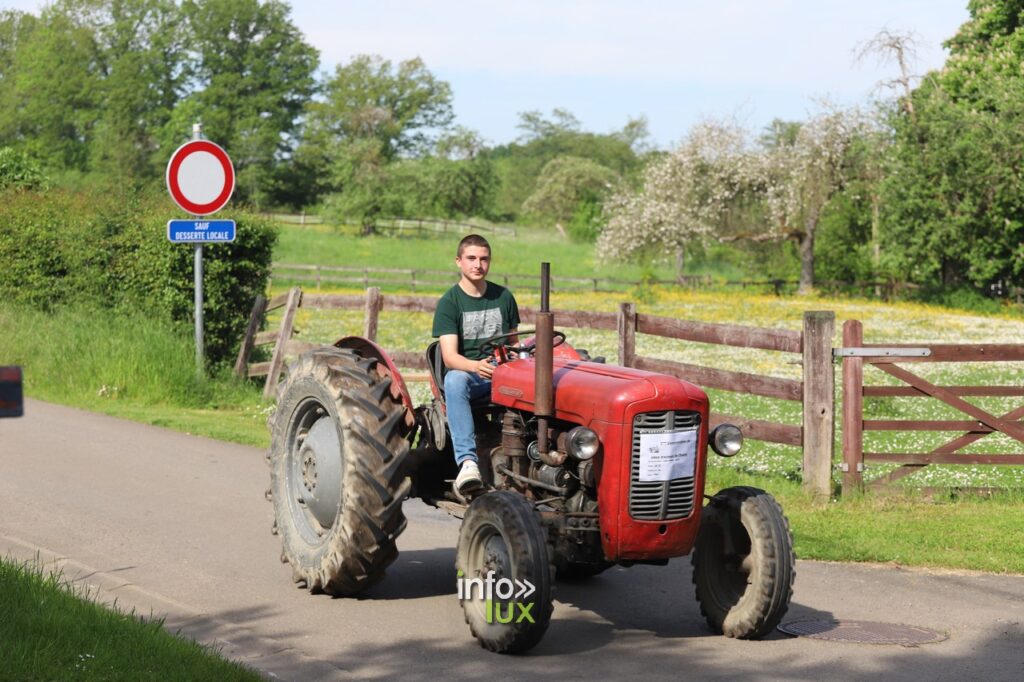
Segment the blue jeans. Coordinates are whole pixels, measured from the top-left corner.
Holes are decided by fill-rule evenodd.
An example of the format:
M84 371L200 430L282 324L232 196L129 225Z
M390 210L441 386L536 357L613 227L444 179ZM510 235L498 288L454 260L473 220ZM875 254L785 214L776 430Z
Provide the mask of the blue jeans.
M481 378L478 374L457 370L449 370L444 379L444 387L448 421L454 449L455 460L458 465L467 460L477 461L474 418L471 409L471 402L490 395L492 381Z

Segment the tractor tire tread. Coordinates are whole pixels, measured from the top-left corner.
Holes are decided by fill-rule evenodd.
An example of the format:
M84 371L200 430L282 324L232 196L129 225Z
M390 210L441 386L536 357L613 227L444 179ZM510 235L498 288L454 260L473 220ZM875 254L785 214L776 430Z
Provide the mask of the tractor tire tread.
M478 515L490 516L499 521L511 553L515 557L514 576L536 576L538 580L534 602L538 611L533 622L520 627L518 623L507 625L496 637L485 630L487 624L480 621L477 614L464 604L465 621L482 648L496 653L509 654L523 653L537 644L546 632L553 611L552 590L554 579L554 565L550 559L546 534L531 504L518 493L500 491L486 494L474 501L464 518L457 555L457 568L468 576L467 567L462 565L463 555L463 536L470 533Z
M777 626L786 612L792 596L795 577L795 558L792 535L788 522L778 502L765 491L750 486L740 486L719 491L713 502L705 508L700 533L710 532L724 520L723 515L737 514L751 541L751 554L758 562L751 572L759 578L750 584L738 602L732 605L723 603L722 596L716 588L713 574L722 568L713 564L716 559L708 546L709 538L699 536L692 560L694 585L701 612L713 630L727 636L743 639L758 639L767 635Z
M323 592L336 596L350 596L361 592L384 577L385 570L398 556L395 540L407 524L401 507L411 485L400 472L409 447L404 432L404 406L390 392L391 377L377 373L377 358L366 358L351 349L322 348L302 354L278 388L278 410L289 393L301 380L311 378L320 384L336 410L342 430L343 485L344 491L342 506L334 525L327 531L324 545L311 552L300 542L289 542L289 536L283 539L284 555L293 567L293 579L315 593ZM282 459L287 456L285 442L288 415L278 415L276 409L272 419L272 443L270 455L272 478L280 486ZM291 524L286 503L275 507L278 529ZM273 499L286 497L281 491Z

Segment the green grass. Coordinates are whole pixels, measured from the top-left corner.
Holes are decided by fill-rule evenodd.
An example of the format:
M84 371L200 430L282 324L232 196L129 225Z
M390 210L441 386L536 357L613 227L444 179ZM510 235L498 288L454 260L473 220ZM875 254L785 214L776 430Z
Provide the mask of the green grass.
M903 480L902 496L851 496L821 505L802 493L800 448L750 440L737 458L709 458L709 490L734 485L751 485L769 490L779 498L792 522L799 557L840 561L864 561L1024 574L1024 537L1017 529L1024 527L1024 467L970 466L931 466ZM641 312L679 318L799 330L804 310L832 309L837 312L837 345L841 345L838 329L846 318L864 321L868 342L1019 343L1024 327L1020 319L995 315L980 315L915 304L892 304L818 297L780 298L731 292L674 292L654 288L639 306ZM638 336L639 354L799 380L798 356ZM940 384L1019 384L1024 382L1024 368L1018 363L957 363L941 365L915 364L911 369ZM725 413L798 425L803 411L799 403L709 389L713 409ZM383 311L379 328L380 342L388 349L415 351L423 348L430 335L431 315ZM329 341L343 335L360 333L363 311L318 311L306 309L299 312L297 324L305 341ZM866 419L963 419L953 409L929 399L867 400ZM955 437L955 433L868 433L866 442L876 450L916 452ZM574 329L568 330L570 343L615 362L616 333ZM613 311L622 297L555 292L551 302L555 308ZM914 492L918 486L948 487L975 486L1006 488L1006 493L989 498L969 495L926 498ZM969 449L974 452L1020 452L1019 444L988 435ZM988 398L970 400L996 412L1016 407L1014 399ZM866 476L869 480L892 470L893 464L869 464ZM870 384L893 383L880 372L870 369L865 376ZM428 400L429 392L425 384L413 384L414 402ZM520 293L521 304L537 305L535 292Z
M842 345L839 330L845 319L863 320L868 342L1015 343L1024 335L1024 321L1012 317L970 314L917 304L888 304L821 297L783 298L734 292L683 292L654 288L638 306L639 312L677 318L796 330L801 328L803 310L833 309L837 316L836 346ZM636 351L642 355L731 370L799 380L802 375L798 355L686 342L638 334ZM1024 490L1024 467L948 465L927 467L904 480L906 486L1005 487ZM1024 383L1024 363L916 363L910 369L938 385L1019 385ZM802 409L800 403L717 390L708 390L715 412L796 425L800 424ZM752 473L799 481L802 456L798 448L751 441L742 455L732 465ZM379 321L379 342L387 349L420 352L430 340L431 315L384 310ZM295 322L300 340L328 343L344 335L362 333L362 310L324 311L301 308ZM865 419L967 419L964 415L932 398L867 399ZM958 435L944 432L868 432L864 440L870 451L925 452ZM554 292L552 307L613 312L619 302L631 296ZM568 329L570 343L615 362L618 342L615 331ZM997 434L984 437L966 450L975 453L1020 453L1019 444ZM970 402L1001 415L1017 406L1014 398L970 398ZM870 384L892 384L896 381L876 369L867 368L864 379ZM871 462L865 476L870 480L888 473L896 465ZM537 305L536 292L524 291L518 297L522 305ZM414 400L428 400L428 392L424 385L413 385ZM837 412L841 405L841 372L837 365Z
M300 227L290 225L281 227L278 245L274 254L274 261L282 263L410 269L448 270L457 275L454 261L459 235L454 234L446 238L424 238L380 236L358 237L342 233L323 225ZM674 276L668 264L647 268L634 264L602 264L597 261L592 245L554 239L548 231L531 228L521 228L516 236L487 236L492 248L492 271L499 282L503 273L539 276L540 262L551 261L553 276L611 278L638 281L648 274L658 278L670 278Z
M194 642L177 638L163 630L161 621L144 619L101 606L87 599L57 573L47 573L34 566L0 561L0 641L2 645L0 660L0 679L9 680L210 680L261 680L260 676L247 668L220 658L213 651Z
M1014 528L1024 527L1024 467L966 466L931 466L903 480L904 497L850 497L821 506L804 496L800 488L801 456L799 448L749 440L740 456L727 460L713 456L709 461L709 487L741 484L758 486L777 494L792 518L799 555L808 558L886 562L1024 573L1024 548ZM273 405L260 399L260 386L221 377L199 382L193 374L191 330L163 326L133 316L66 310L50 315L0 307L0 343L2 362L25 365L28 395L188 432L260 447L267 446L266 417ZM867 342L1010 343L1024 336L1024 321L1010 316L973 314L914 304L892 304L824 297L775 297L735 291L692 292L651 287L614 294L553 292L552 307L613 312L621 299L637 301L640 312L687 319L799 330L803 310L835 310L838 329L844 319L862 319ZM276 260L390 267L452 267L453 239L351 238L326 230L286 228ZM799 380L798 356L690 343L639 335L638 352L643 355ZM541 259L553 260L555 273L585 276L595 272L591 247L557 242L529 229L507 244L495 239L495 271L533 271ZM914 365L911 369L940 384L1021 384L1024 380L1022 363L981 364ZM801 411L798 403L710 390L713 409L725 413L798 425ZM362 311L319 311L301 308L295 322L300 340L328 343L343 335L361 333ZM421 351L430 340L431 315L383 311L379 327L382 346L396 350ZM962 418L931 399L866 400L866 419L929 419ZM869 433L865 442L877 450L918 452L956 434ZM991 499L964 497L953 502L920 498L913 490L924 485L956 489L965 486L1001 487L1008 493ZM615 332L569 329L569 342L615 361ZM989 435L971 447L974 452L1018 452L1018 445ZM997 412L1016 408L1013 399L978 399L977 404ZM537 305L537 291L524 288L516 292L522 305ZM626 278L639 276L639 268L621 267L600 273ZM422 383L411 386L416 404L429 400L429 387ZM884 475L894 465L868 465L866 479ZM892 383L884 374L868 369L868 383ZM275 294L283 290L283 283L275 282Z
M998 573L1024 574L1024 538L1019 529L1024 527L1024 493L1006 492L987 497L969 495L925 497L909 491L894 495L873 494L850 496L824 503L813 500L803 492L798 482L779 475L754 473L709 453L707 493L711 493L728 486L749 485L768 490L778 499L790 521L797 556L802 559L883 563L907 566L984 571Z
M271 404L261 398L261 384L237 381L224 370L207 379L196 377L192 329L162 323L136 313L65 307L49 313L11 306L0 308L0 363L23 366L26 396L239 443L263 447L268 443L265 422Z

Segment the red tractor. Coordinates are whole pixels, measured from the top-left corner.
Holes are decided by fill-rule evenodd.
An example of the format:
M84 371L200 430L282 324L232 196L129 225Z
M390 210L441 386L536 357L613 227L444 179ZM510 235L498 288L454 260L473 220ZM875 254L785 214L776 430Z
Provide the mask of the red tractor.
M401 506L410 496L462 518L456 558L457 592L472 633L484 648L501 653L524 652L538 643L550 624L553 578L584 578L616 565L657 564L693 552L693 579L700 608L712 630L731 637L760 638L775 628L789 606L795 574L791 532L779 504L766 492L750 487L727 488L711 496L704 495L707 448L729 457L740 449L743 437L737 427L724 424L709 432L709 399L699 387L670 376L595 362L568 344L548 311L547 264L542 270L541 306L533 339L511 347L506 336L489 339L496 360L490 401L476 409L478 453L486 488L469 500L456 495L451 484L456 472L445 415L443 365L435 343L427 351L434 400L414 407L398 369L380 346L353 336L299 357L280 386L269 455L276 531L283 539L282 561L292 564L293 578L313 592L350 596L381 580L398 553L395 541L407 524Z

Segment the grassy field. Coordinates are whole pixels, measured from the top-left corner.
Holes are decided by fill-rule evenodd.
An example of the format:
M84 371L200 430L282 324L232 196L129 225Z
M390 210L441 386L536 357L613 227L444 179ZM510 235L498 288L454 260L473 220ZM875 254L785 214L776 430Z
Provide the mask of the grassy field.
M742 454L730 460L713 457L709 465L710 488L745 483L777 493L792 520L800 557L868 561L1024 573L1024 535L1012 530L1024 526L1024 467L930 466L904 480L905 496L848 498L820 506L804 496L799 486L801 454L799 448L749 441ZM151 324L144 320L69 310L50 315L0 307L0 328L13 331L0 337L0 355L6 363L25 364L28 395L257 447L267 447L266 418L273 406L260 398L260 386L222 376L199 382L193 374L191 331ZM817 297L776 297L736 291L697 292L647 286L616 294L554 292L554 308L614 311L621 300L633 300L641 312L687 319L799 330L804 310L835 310L838 326L846 319L862 320L867 342L1018 342L1024 335L1024 320L1007 315L980 315L933 307ZM382 238L360 239L287 226L282 233L282 260L331 263L362 262L369 266L452 267L449 241ZM639 354L796 380L801 374L796 355L711 346L640 335L637 346ZM553 261L553 271L587 272L587 256L579 246L525 234L506 247L516 267L534 267L541 258ZM940 384L1022 384L1024 363L976 364L916 365L926 378ZM800 404L710 390L713 408L720 412L799 425ZM343 335L361 333L363 311L317 311L301 309L295 323L300 340L328 343ZM387 349L421 351L430 340L430 315L383 312L379 339ZM866 400L865 418L959 419L958 413L929 399ZM936 445L953 434L870 433L867 448L910 452ZM1008 492L995 498L921 499L912 491L921 486L993 486ZM616 340L613 332L569 329L570 343L615 362ZM1020 452L1018 444L989 435L970 448L975 452ZM1016 408L1013 399L976 399L978 404L998 412ZM537 291L520 287L516 293L522 305L537 305ZM868 369L864 376L868 384L893 383L879 371ZM417 403L429 399L425 384L412 385ZM892 465L875 465L865 473L868 479L884 474ZM498 259L495 272L512 265ZM274 294L284 290L283 282L275 282ZM359 288L338 293L362 293Z
M255 681L263 678L250 669L222 659L214 652L193 642L177 638L165 631L160 621L146 620L105 608L85 598L56 573L45 573L31 566L0 561L0 652L0 680L155 680L224 680Z
M1015 343L1024 337L1024 320L1015 317L972 314L916 304L893 304L819 297L779 297L731 292L706 293L655 287L620 297L588 293L553 293L552 306L557 308L614 312L620 300L636 300L640 312L684 319L799 330L804 310L833 310L837 316L836 346L841 345L840 328L846 319L861 319L868 343ZM799 355L694 343L639 334L636 351L641 355L790 379L801 379ZM1024 489L1024 468L1012 467L948 465L927 467L903 481L905 486L996 486ZM1019 385L1024 383L1024 363L917 363L912 370L938 385ZM712 406L717 412L800 425L801 404L711 389ZM409 351L423 350L430 339L431 315L383 311L379 326L379 341L388 349ZM801 455L798 448L753 442L733 464L748 472L799 480ZM328 343L343 335L361 333L363 311L323 311L300 309L296 322L301 340ZM959 412L932 399L910 398L868 399L865 404L865 419L965 419ZM955 435L941 432L868 432L865 437L866 450L918 452L932 449ZM614 362L618 343L615 331L571 329L568 341ZM996 433L980 440L965 451L980 453L1019 453L1018 443ZM1016 408L1015 398L971 398L976 405L998 413ZM865 372L866 384L895 385L896 380L870 367ZM865 474L869 480L889 472L895 465L874 463ZM520 290L516 294L522 305L538 305L536 291ZM418 399L427 399L428 392L423 385L416 387ZM348 289L344 293L360 293L359 289Z
M296 264L456 271L453 266L459 235L431 238L385 236L355 237L325 225L283 225L274 255L275 262ZM501 235L487 236L493 251L493 272L500 283L502 274L538 275L541 261L551 261L553 278L570 277L613 279L634 282L648 278L670 280L675 278L673 260L667 257L642 265L635 263L600 263L593 246L562 239L552 230L536 228L520 228L516 236ZM751 278L744 265L748 259L739 252L731 251L728 258L717 258L713 264L702 250L698 250L689 256L686 274L708 275L718 279L740 280Z
M709 458L709 488L717 489L731 485L753 485L771 491L780 499L793 525L798 556L823 560L889 562L910 565L1024 573L1024 537L1016 530L1024 526L1024 467L964 466L929 467L904 480L905 495L851 497L820 505L801 491L801 453L799 448L749 440L740 455L731 459ZM975 315L911 304L885 305L864 301L698 293L652 290L639 305L641 312L706 321L737 323L800 330L803 310L835 310L839 324L846 319L862 319L867 342L1014 342L1022 336L1024 323L1014 318ZM801 372L794 355L706 345L640 335L636 346L639 354L799 380ZM1024 382L1024 369L1009 362L987 367L964 363L939 366L916 365L914 369L938 384L1019 384ZM799 425L801 417L800 403L760 398L723 391L709 391L714 409L726 413ZM342 335L360 333L363 311L325 311L301 310L296 323L304 340L329 342ZM430 335L430 315L383 312L379 337L385 347L409 351L422 349ZM929 399L872 399L866 402L866 418L957 418L955 411ZM916 451L947 439L953 434L901 433L868 433L867 444L880 450ZM616 338L613 332L568 329L570 342L615 361ZM942 496L926 499L913 492L922 487L992 486L1005 488L1007 493L991 498ZM613 311L618 300L591 294L553 294L552 305L557 308ZM1019 444L989 435L969 450L976 452L1020 452ZM1015 408L1013 399L977 399L977 403L994 410ZM868 480L886 473L894 465L871 465L865 475ZM888 375L875 371L866 373L866 382L884 384ZM414 384L414 399L426 400L430 392L425 384ZM521 291L517 296L526 305L537 303L535 292Z

